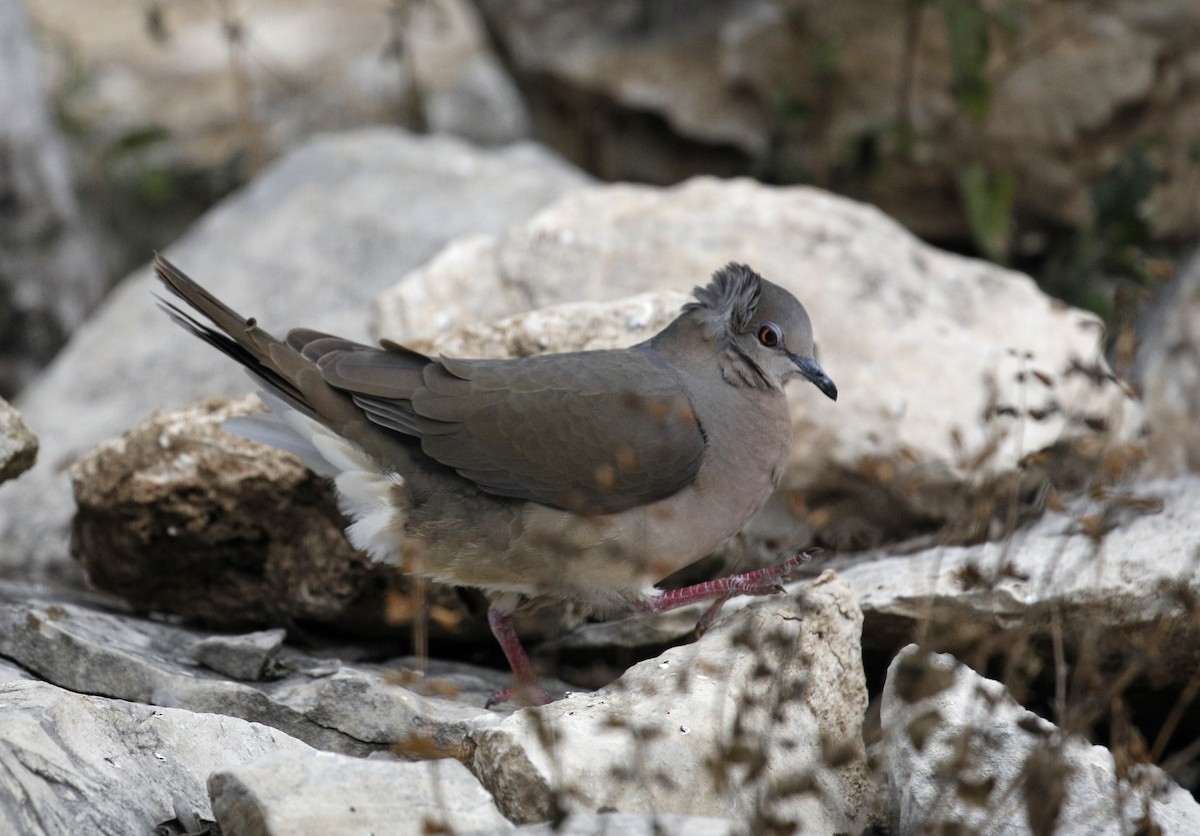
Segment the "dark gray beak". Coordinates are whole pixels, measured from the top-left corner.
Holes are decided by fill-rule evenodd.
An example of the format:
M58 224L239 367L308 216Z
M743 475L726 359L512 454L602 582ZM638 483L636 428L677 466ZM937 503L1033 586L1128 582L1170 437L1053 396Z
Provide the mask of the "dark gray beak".
M832 400L837 401L837 387L816 361L810 358L791 355L792 359L804 377L812 383L823 393Z

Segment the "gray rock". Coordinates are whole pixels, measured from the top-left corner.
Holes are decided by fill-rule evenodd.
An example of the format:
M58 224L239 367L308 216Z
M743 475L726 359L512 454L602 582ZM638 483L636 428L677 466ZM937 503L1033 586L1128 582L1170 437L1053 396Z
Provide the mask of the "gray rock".
M287 753L288 758L312 751L303 743L275 729L226 716L203 714L72 693L44 682L0 682L0 758L6 766L0 775L0 829L12 834L56 836L67 833L150 833L159 824L178 819L213 819L205 784L211 773L272 753Z
M947 655L930 654L911 644L891 662L881 704L883 735L880 754L889 784L891 832L905 833L963 831L981 834L1124 834L1138 832L1185 834L1200 832L1200 804L1155 767L1141 764L1119 772L1109 751L1076 738L1017 704L999 682L985 679Z
M14 395L48 361L99 300L104 290L104 272L95 238L82 216L74 189L67 150L59 134L50 98L43 86L42 69L34 31L21 0L1 0L0 7L0 130L0 189L4 202L4 219L0 227L0 395ZM0 475L4 470L4 459L0 440Z
M13 479L33 466L38 453L38 440L25 425L19 412L0 397L0 482Z
M477 672L465 666L448 666L446 682L441 681L442 667L430 663L427 677L405 672L407 667L418 667L413 660L397 660L386 665L346 665L336 660L319 659L285 648L277 659L285 676L266 682L235 682L194 664L195 646L210 636L180 627L96 610L73 603L46 601L17 589L16 597L0 596L0 654L38 676L67 689L155 705L218 713L272 726L319 749L360 756L395 746L422 752L461 752L468 730L477 731L497 724L504 715L481 708L491 693L509 682L501 672Z
M720 621L700 640L634 666L618 682L595 693L570 695L550 705L518 711L494 728L475 735L471 767L508 818L519 823L541 822L561 813L611 810L730 817L758 830L802 827L807 832L846 831L854 826L867 785L861 726L867 699L859 646L861 620L848 586L827 574L796 595L757 602Z
M821 361L842 392L836 405L805 386L792 388L794 440L778 506L793 516L796 528L842 547L864 547L942 525L945 539L970 540L999 536L1010 523L1013 497L1035 496L1047 481L1066 484L1098 478L1099 463L1135 462L1142 423L1140 406L1107 369L1099 319L1048 298L1025 275L929 248L875 209L813 189L698 178L670 190L619 184L575 191L523 223L492 236L461 239L382 296L375 311L379 334L439 351L482 350L491 342L491 353L535 353L579 346L586 330L570 328L570 322L604 322L613 344L630 344L668 317L667 296L613 303L635 293L688 289L730 260L744 261L798 295L812 313ZM636 308L645 308L638 328L616 327ZM775 559L798 539L785 531L776 550ZM762 527L777 532L777 520Z
M586 179L564 162L530 144L483 152L447 137L418 139L396 130L376 129L312 140L269 168L249 186L214 209L169 253L173 260L235 306L275 330L302 324L351 336L365 336L366 301L460 234L498 229L529 214ZM42 464L27 474L18 490L0 485L0 550L5 571L44 572L46 562L64 560L68 525L73 509L62 467L100 441L118 434L151 412L214 395L248 392L254 386L225 358L200 346L154 307L154 281L146 268L128 278L75 336L43 376L24 392L18 405L42 440ZM71 572L55 564L55 576Z
M1102 666L1113 665L1150 676L1155 682L1183 684L1195 669L1194 649L1200 642L1200 626L1195 617L1195 602L1200 596L1200 553L1196 547L1196 533L1200 528L1200 477L1148 483L1132 491L1114 491L1101 501L1077 499L1003 541L968 547L938 547L910 554L884 553L842 558L826 562L853 587L866 619L865 641L871 650L890 650L919 635L936 648L964 654L1005 652L1016 645L1043 656L1049 666L1049 638L1058 635L1068 655Z
M232 636L219 635L202 639L193 646L193 656L197 662L214 671L242 681L256 681L266 678L286 637L286 631L282 629L273 629Z
M1161 295L1140 331L1141 343L1138 349L1134 378L1141 386L1149 431L1148 447L1154 467L1165 476L1200 471L1200 430L1195 419L1200 412L1200 250L1182 264L1173 281Z
M491 798L461 762L452 759L418 762L355 758L327 753L311 753L299 756L291 753L277 757L268 757L212 773L208 783L214 814L224 833L240 836L299 836L309 834L427 833L504 832L512 829Z

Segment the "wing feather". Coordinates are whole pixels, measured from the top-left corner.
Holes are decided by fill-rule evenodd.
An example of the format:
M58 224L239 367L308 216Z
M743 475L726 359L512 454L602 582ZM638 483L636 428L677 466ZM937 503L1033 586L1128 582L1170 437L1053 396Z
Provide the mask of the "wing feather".
M349 393L374 424L419 439L425 453L491 493L589 513L613 513L668 497L694 480L704 454L704 438L686 392L670 368L643 349L560 354L514 360L470 360L435 358L393 350L332 348L318 363L326 382Z

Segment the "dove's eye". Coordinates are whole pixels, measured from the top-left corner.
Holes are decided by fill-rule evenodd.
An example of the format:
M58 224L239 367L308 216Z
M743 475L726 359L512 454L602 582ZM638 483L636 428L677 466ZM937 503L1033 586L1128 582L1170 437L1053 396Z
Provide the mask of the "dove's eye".
M782 342L782 333L780 328L774 322L765 322L760 326L757 336L760 343L769 348L774 348L779 346Z

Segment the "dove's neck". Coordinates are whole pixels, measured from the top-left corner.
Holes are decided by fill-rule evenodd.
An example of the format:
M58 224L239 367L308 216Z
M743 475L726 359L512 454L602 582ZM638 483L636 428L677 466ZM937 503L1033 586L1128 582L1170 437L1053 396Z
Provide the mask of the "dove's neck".
M782 390L773 383L756 363L742 352L724 330L724 323L715 319L715 315L705 310L692 310L683 313L646 344L682 372L712 376L715 367L725 385L767 391L781 396Z

